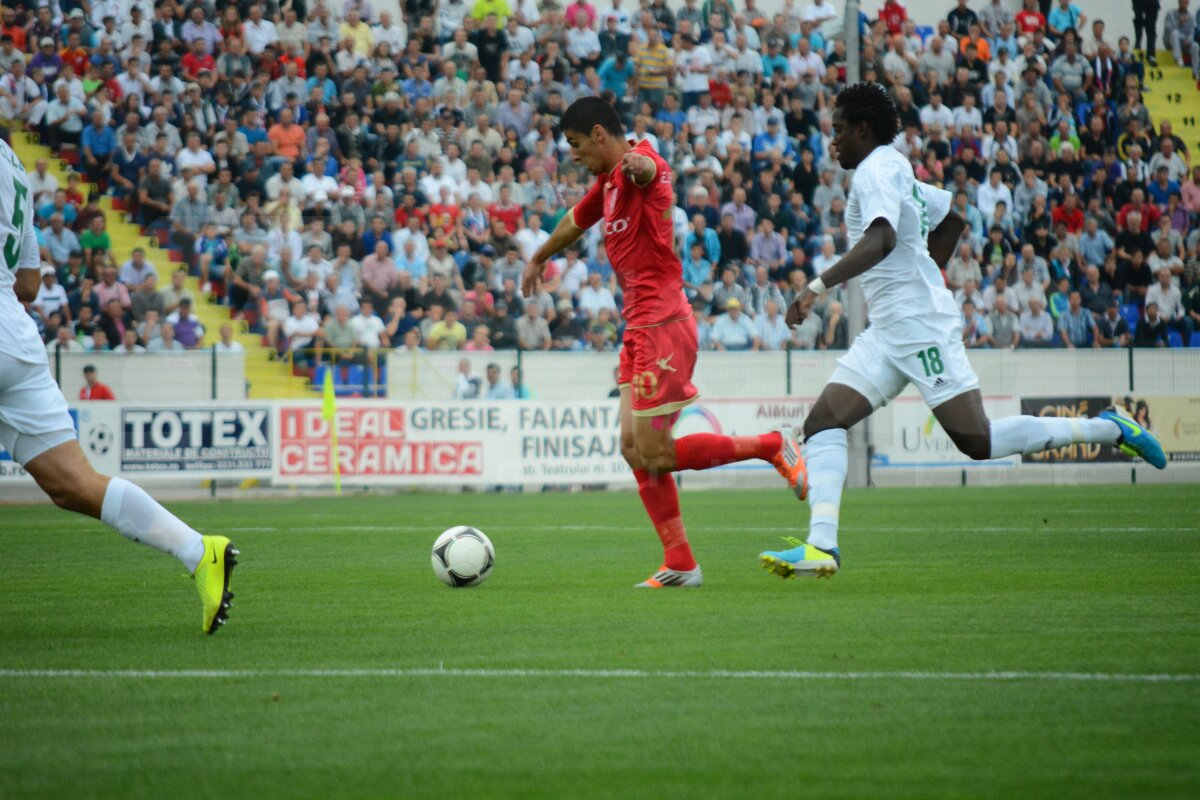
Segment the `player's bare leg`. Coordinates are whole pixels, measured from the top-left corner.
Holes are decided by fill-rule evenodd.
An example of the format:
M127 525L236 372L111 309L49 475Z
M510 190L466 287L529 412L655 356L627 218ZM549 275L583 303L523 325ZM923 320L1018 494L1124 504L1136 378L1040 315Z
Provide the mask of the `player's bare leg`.
M1153 434L1112 410L1107 410L1094 418L1064 418L1018 415L990 421L985 413L980 390L973 390L960 395L933 409L934 415L961 452L975 460L987 460L1019 454L1028 455L1077 443L1098 443L1120 447L1131 455L1138 455L1161 470L1166 464L1165 454Z
M837 538L841 496L848 467L847 430L871 414L874 409L868 399L850 387L840 383L828 383L804 423L805 451L808 473L808 501L810 508L809 535L806 542L790 537L786 538L793 548L783 551L767 551L760 554L760 565L781 577L805 576L826 577L836 574L841 564Z
M120 478L110 478L99 473L92 467L75 439L53 447L31 459L23 465L39 485L59 507L99 519L128 538L172 555L181 561L193 575L204 606L203 623L205 632L212 633L224 622L233 596L229 591L229 583L237 552L226 537L202 536L165 509L138 486Z

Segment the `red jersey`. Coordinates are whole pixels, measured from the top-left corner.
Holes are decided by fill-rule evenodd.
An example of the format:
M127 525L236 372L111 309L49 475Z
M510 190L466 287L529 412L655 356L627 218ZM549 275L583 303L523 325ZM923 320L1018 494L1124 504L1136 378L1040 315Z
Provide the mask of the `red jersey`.
M506 207L501 207L498 203L494 203L486 209L490 219L499 219L503 222L508 233L515 234L518 229L518 221L523 217L523 212L520 206L513 204Z
M606 249L624 296L624 316L629 326L637 327L654 325L691 316L691 310L683 291L682 265L674 249L673 211L675 204L670 167L654 150L647 139L633 146L632 152L652 158L658 171L647 186L639 186L618 167L606 176L599 177L572 212L575 225L585 230L603 219Z
M82 400L116 400L115 396L111 388L100 382L98 382L92 386L86 384L80 389L79 398Z
M1046 30L1046 19L1040 11L1024 9L1016 13L1015 17L1015 21L1018 33L1022 35L1029 35L1038 30Z
M205 69L213 71L215 67L215 60L211 54L203 54L198 56L193 52L189 52L181 59L180 63L186 76L193 79L197 77L200 70Z
M883 20L889 31L893 35L900 33L903 28L903 24L907 18L907 13L905 7L899 3L888 2L884 5L879 14L879 19Z
M1069 211L1063 206L1058 206L1054 211L1052 215L1052 219L1054 223L1063 222L1066 226L1069 233L1076 234L1083 230L1085 218L1082 210L1077 207L1073 212Z

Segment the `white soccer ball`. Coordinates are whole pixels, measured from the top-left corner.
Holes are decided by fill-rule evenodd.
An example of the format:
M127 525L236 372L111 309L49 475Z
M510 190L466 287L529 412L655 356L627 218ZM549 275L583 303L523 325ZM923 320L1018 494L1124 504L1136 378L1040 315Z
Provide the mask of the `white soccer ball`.
M437 577L452 588L476 586L484 581L492 571L495 560L495 552L493 544L483 532L471 526L457 526L442 533L435 541L432 552L432 566Z

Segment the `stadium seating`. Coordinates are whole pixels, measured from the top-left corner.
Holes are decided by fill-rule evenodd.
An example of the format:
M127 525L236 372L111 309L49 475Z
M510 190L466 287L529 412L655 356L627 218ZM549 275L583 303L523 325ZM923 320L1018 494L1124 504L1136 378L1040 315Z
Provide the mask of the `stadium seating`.
M156 123L151 118L155 108L167 113L167 127L181 134L178 146L169 138L163 157L176 174L217 157L218 117L231 114L240 126L227 143L266 139L266 158L239 155L221 163L231 169L238 196L233 216L221 218L232 229L226 238L229 264L248 260L256 243L266 248L266 265L280 273L288 295L307 299L325 337L336 304L356 301L363 291L361 274L386 272L388 285L376 301L375 313L386 320L390 299L403 295L409 314L425 312L435 298L442 305L460 305L471 299L484 313L468 315L457 328L437 329L429 318L417 319L420 345L431 349L462 348L475 326L486 323L491 330L490 347L511 348L518 344L516 337L501 330L492 300L504 291L504 278L519 279L524 263L592 179L572 164L563 139L554 130L563 107L578 96L599 93L615 105L626 125L638 137L652 137L657 149L673 168L678 203L676 231L686 274L693 278L688 297L699 309L701 340L710 348L730 329L721 322L728 298L742 298L744 312L756 325L768 299L783 307L794 297L793 271L804 271L810 278L844 251L847 243L831 198L849 189L846 177L829 158L822 126L840 85L838 75L813 68L817 77L807 85L796 71L807 67L797 54L802 8L785 9L785 29L775 30L771 19L755 19L741 52L733 28L727 30L731 51L714 51L706 18L696 18L694 28L701 33L699 46L716 66L706 87L687 86L681 72L667 89L680 101L678 112L669 110L657 90L643 89L640 97L627 90L627 74L617 72L616 49L625 46L632 57L630 70L648 69L659 58L675 59L677 55L648 48L648 28L657 27L654 18L618 18L620 35L612 39L604 31L609 10L599 9L591 25L602 41L600 57L567 53L567 62L558 61L536 41L558 36L560 51L569 51L569 37L559 21L522 19L524 14L544 16L534 3L521 3L515 30L518 41L534 40L532 67L522 67L518 58L509 59L506 75L498 63L478 59L479 44L459 50L452 40L455 29L466 28L469 40L480 41L479 24L467 12L472 5L432 10L432 34L412 37L418 49L405 55L408 34L422 27L419 18L406 18L409 10L425 7L406 3L398 23L383 29L372 8L361 26L345 20L343 4L334 3L330 23L321 22L314 8L304 34L280 33L281 17L269 23L275 30L249 38L238 13L219 22L151 29L151 56L144 58L152 78L139 86L144 100L138 107L138 146L143 156L149 152ZM1097 110L1095 97L1067 97L1064 115L1085 166L1080 188L1085 200L1095 192L1089 181L1103 147L1116 147L1125 159L1127 144L1117 122L1133 113L1149 123L1150 138L1142 141L1144 162L1164 157L1157 139L1165 122L1171 122L1175 136L1194 129L1194 109L1200 100L1189 68L1174 63L1169 50L1159 50L1157 68L1142 64L1139 54L1117 60L1099 112L1108 126L1099 144L1082 138ZM1010 118L1013 144L998 143L987 136L994 110L988 108L990 72L984 64L979 72L969 72L967 91L975 95L984 125L967 140L963 135L963 90L947 84L940 88L955 124L945 127L946 118L926 106L928 89L919 73L889 86L906 122L915 122L917 139L898 138L894 145L909 157L920 180L950 185L957 167L969 168L964 185L973 203L1000 148L1013 147L1019 167L1029 164L1031 143L1025 142L1020 115ZM593 231L581 241L581 255L587 271L602 276L599 287L589 287L579 274L560 275L538 302L539 312L551 329L556 349L618 348L623 334L622 293L597 249L601 236ZM267 306L247 299L241 287L225 285L219 268L196 310L208 333L203 345L211 344L221 323L232 321L247 352L247 377L255 396L297 396L309 392L320 371L273 358L275 353L250 331L265 330ZM144 247L160 272L160 285L167 286L168 270L192 258L190 237L172 235L167 228L138 228L139 213L131 197L104 196L100 202L112 243L108 259L119 268L135 247ZM13 143L23 161L30 164L43 155L51 159L51 174L64 186L69 173L85 172L85 189L107 190L108 173L90 168L84 151L85 138L48 122L48 108L39 116L12 121ZM890 71L909 69L894 52L898 36L906 36L908 49L919 58L935 36L939 19L925 9L913 9L878 20L868 20L861 39L875 47L875 78L890 84ZM306 227L314 217L327 221L327 232L344 216L355 220L350 239L352 259L363 266L338 273L355 283L347 295L319 283L334 257L332 244L318 237L323 252L319 261L306 266L308 230L284 232L281 219ZM116 129L127 121L120 107L104 105L101 88L118 95L132 85L120 68L129 45L121 41L113 79L101 75L107 57L92 37L83 96L89 108L100 108ZM818 313L809 326L760 340L762 347L826 347L825 319ZM715 229L723 212L734 213L734 229L701 239L704 264L690 265L690 243L696 234L689 220L699 211ZM1014 204L1009 245L1018 253L1017 270L1025 263L1021 246L1034 234L1026 200ZM1189 282L1196 273L1197 207L1173 218L1174 226L1184 238ZM1063 200L1054 178L1065 167L1048 139L1049 157L1036 168L1044 174L1048 216ZM841 30L841 18L832 20L810 38L818 58L829 64ZM1111 219L1119 216L1139 178L1135 175L1099 195ZM290 152L298 138L308 147L327 147L332 157L325 182L314 180L312 154ZM976 206L966 211L971 233L965 240L977 261L981 259L986 222ZM394 240L382 260L371 261L375 235L368 230L370 216L382 216L388 239ZM601 307L609 310L616 325L616 336L592 337L587 331ZM764 39L781 43L781 77L757 69L766 62ZM1126 109L1125 81L1146 84L1145 110ZM587 66L597 67L601 79L591 88L575 86L567 77ZM565 300L584 321L583 326L558 328L558 309ZM1045 80L1052 102L1041 108L1051 130L1057 127L1059 113L1054 83ZM1037 66L1046 71L1062 57L1063 43L1050 41ZM749 101L738 133L733 127L735 89ZM51 35L60 51L67 31L81 26L81 19L70 17ZM434 289L429 273L435 265L452 279L444 294ZM255 216L249 233L243 236L233 223L248 206ZM780 118L787 135L774 141L765 130L767 117ZM921 119L941 123L946 150L930 143L931 130ZM1127 303L1120 310L1132 331L1141 316L1140 305ZM727 163L734 143L752 156L744 167ZM320 56L318 29L329 23L330 56ZM245 58L222 52L236 38L251 46ZM805 148L813 152L814 173L795 171ZM30 69L48 70L45 53L26 54ZM199 151L186 150L184 138L193 127L201 134ZM1034 257L1049 260L1056 240L1038 242ZM564 102L555 106L548 88L541 86L542 68L549 68L550 85ZM721 268L734 265L736 287L721 286ZM35 22L23 8L14 16L15 24L32 31ZM365 126L352 130L345 126L350 110L361 112ZM298 132L280 122L289 97ZM540 230L529 229L532 211L538 203L544 205ZM746 206L735 200L734 172L747 190ZM195 264L186 285L195 295L203 295ZM767 283L755 286L754 267L758 262L768 267ZM735 87L737 70L746 68L751 75L749 89ZM708 127L716 128L706 156L697 152ZM293 163L294 183L276 175L285 160ZM765 234L757 223L769 215L780 238ZM491 129L476 130L473 124L480 111L488 112ZM991 285L998 271L987 263L979 288ZM199 37L206 43L203 55L188 53L188 42ZM761 101L765 92L775 94L778 111L768 112ZM821 187L817 179L825 168L834 171L833 186ZM800 98L804 115L788 116L792 95ZM711 110L700 104L698 88L707 88L713 101ZM355 98L351 107L328 101L348 91ZM665 33L678 33L679 19L660 20ZM171 188L176 206L186 192L182 179ZM311 269L318 273L318 286L305 286L302 275ZM827 258L819 255L826 236L833 237L833 254ZM399 288L401 269L413 275L412 288ZM319 61L332 77L327 85L315 77ZM65 142L51 153L40 144L43 133L48 140ZM286 187L296 204L279 204L275 197ZM339 374L342 390L365 383ZM977 168L969 164L962 152L968 145L975 151ZM479 207L468 210L468 190L479 195ZM484 278L485 296L475 297L475 278ZM205 215L217 214L212 196L204 200ZM120 21L117 38L131 37L133 30ZM176 93L170 106L162 104L163 87ZM60 268L60 280L65 284L79 279ZM468 166L480 171L480 182L467 179ZM442 62L455 65L452 78L441 72ZM389 140L385 130L393 123L400 138ZM366 67L365 83L354 77L357 66ZM482 90L482 105L472 106L475 88ZM428 79L415 74L418 67L432 67ZM240 85L232 76L240 68L248 82ZM456 91L458 102L447 106L447 91ZM448 245L442 257L433 246L442 240ZM951 38L946 49L953 54L961 47ZM555 262L554 269L560 273L568 267L565 260ZM159 72L165 63L178 83ZM1071 254L1079 267L1085 266L1080 251ZM389 53L378 46L383 40L395 45ZM793 189L797 189L802 203L793 207ZM220 179L215 171L205 179L210 185ZM403 240L414 241L413 251L404 251ZM451 158L450 145L459 147L459 158ZM500 199L502 186L512 194L509 200ZM352 191L348 202L341 199L343 188ZM801 250L810 255L803 263L796 261ZM1116 236L1116 227L1104 218L1110 234ZM477 81L477 69L483 69L487 80ZM772 194L778 195L779 206L772 211ZM235 98L228 108L221 104L224 97ZM384 184L379 185L375 169L382 171ZM469 152L476 142L483 148L473 155ZM771 173L769 181L760 180L764 169ZM201 243L215 253L212 239ZM383 194L383 201L372 205L371 198ZM318 118L330 116L328 130ZM505 224L502 230L492 227L497 219ZM537 27L538 38L524 32ZM70 199L77 207L85 198ZM418 220L410 230L408 217ZM1008 89L1021 93L1012 81ZM255 290L264 288L258 276ZM442 204L441 189L449 191ZM520 96L508 97L509 88ZM1011 189L1019 194L1018 180ZM1182 185L1193 179L1183 175Z

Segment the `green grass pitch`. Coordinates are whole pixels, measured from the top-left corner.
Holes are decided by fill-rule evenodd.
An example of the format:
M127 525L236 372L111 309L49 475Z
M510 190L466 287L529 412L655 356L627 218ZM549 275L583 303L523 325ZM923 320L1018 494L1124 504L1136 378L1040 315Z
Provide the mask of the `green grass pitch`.
M93 522L44 507L0 507L0 797L195 797L830 798L897 797L1194 798L1200 795L1200 494L1194 486L849 491L843 504L844 571L831 581L782 581L758 569L756 554L807 523L807 511L785 492L682 492L684 515L707 582L701 590L634 591L631 587L659 565L660 551L635 494L435 494L175 504L172 509L205 532L229 531L242 552L231 623L216 637L201 636L195 591L174 560L129 543ZM451 591L430 570L429 549L438 532L459 523L488 531L497 548L497 569L482 588ZM51 670L91 670L86 675L48 675Z

